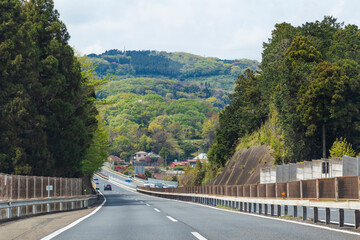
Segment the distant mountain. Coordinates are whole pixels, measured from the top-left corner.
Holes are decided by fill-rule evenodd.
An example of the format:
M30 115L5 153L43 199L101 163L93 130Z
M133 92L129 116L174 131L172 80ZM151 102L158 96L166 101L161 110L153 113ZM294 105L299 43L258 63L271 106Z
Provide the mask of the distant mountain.
M217 58L208 58L180 52L171 53L154 51L129 51L109 50L102 54L89 54L87 59L96 65L96 73L101 77L110 74L115 78L96 93L98 98L106 99L107 104L98 108L105 123L109 127L111 138L111 154L118 155L124 158L128 158L138 150L158 152L163 158L172 159L186 159L201 152L207 151L214 138L218 122L217 113L230 103L229 93L233 92L236 78L248 68L255 70L258 69L258 62L254 60L221 60Z
M245 69L249 68L257 71L259 63L255 60L242 59L232 60L223 60L211 57L204 57L182 52L176 52L170 53L162 51L122 51L113 49L98 55L94 54L88 54L88 59L97 65L96 71L100 77L108 74L112 74L118 79L133 77L151 77L171 79L176 79L184 82L184 84L198 84L207 82L211 84L213 88L217 88L223 90L233 92L234 81Z

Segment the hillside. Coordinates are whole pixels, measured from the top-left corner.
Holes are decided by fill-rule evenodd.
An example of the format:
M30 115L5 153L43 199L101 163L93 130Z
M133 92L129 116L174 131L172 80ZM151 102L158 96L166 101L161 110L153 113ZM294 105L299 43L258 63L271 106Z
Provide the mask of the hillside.
M115 49L110 50L98 55L94 54L88 55L89 60L97 65L96 72L101 77L111 73L116 80L140 77L146 77L166 79L174 79L182 85L194 85L206 87L205 83L210 85L213 89L232 92L234 88L234 81L238 75L244 72L245 69L249 68L253 70L258 70L258 62L255 60L242 59L232 60L222 60L217 58L203 57L187 53L179 52L170 53L162 51L120 51Z
M216 132L216 140L209 150L208 155L210 162L220 167L224 166L233 155L239 142L243 142L245 146L254 146L250 143L246 143L246 136L256 133L263 124L269 124L269 129L278 130L281 134L281 139L278 139L272 144L278 148L272 148L276 153L275 162L294 162L322 158L326 158L329 154L329 150L335 141L341 137L351 144L355 152L360 152L360 120L359 116L360 106L360 38L358 25L344 25L335 18L327 16L322 21L307 22L300 26L293 26L287 23L276 24L271 36L264 45L264 50L262 54L261 72L255 72L248 69L237 79L233 94L229 96L232 101L219 114L219 128ZM276 116L278 120L274 123L268 122L272 116Z
M236 152L228 162L223 171L219 176L210 183L210 185L232 185L253 184L258 183L260 178L260 168L265 167L271 167L274 163L274 159L271 155L271 148L267 145L260 146L253 146L248 148L244 148Z
M185 53L172 53L152 51L129 51L109 50L102 54L89 54L86 60L96 66L95 71L100 78L111 75L113 79L96 92L97 98L104 99L107 104L98 107L105 123L110 131L111 139L111 154L117 155L126 159L139 150L158 153L164 158L171 159L186 159L195 155L200 152L206 152L213 141L218 123L218 112L231 102L228 94L232 92L237 75L249 68L256 70L258 62L250 60L222 60L215 58L207 58Z

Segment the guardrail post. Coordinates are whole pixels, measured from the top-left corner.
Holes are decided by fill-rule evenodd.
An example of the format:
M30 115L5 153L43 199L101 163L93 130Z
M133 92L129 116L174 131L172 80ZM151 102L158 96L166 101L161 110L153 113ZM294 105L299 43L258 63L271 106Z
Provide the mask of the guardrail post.
M48 204L50 203L46 204L47 208L47 212L50 212L50 204Z
M275 184L275 196L276 200L278 197L277 184L276 182Z
M242 213L243 209L243 202L240 202L240 210Z
M297 217L297 206L293 206L293 214L294 216L292 217Z
M251 211L252 207L250 201L248 204L248 212L251 213Z
M268 213L268 205L266 204L264 204L264 215L267 215Z
M326 208L325 211L325 216L326 220L325 218L325 224L330 224L330 208Z
M277 208L277 216L281 216L281 205L278 205Z
M63 204L64 203L60 202L60 211L63 211Z
M21 207L19 207L21 206L17 207L17 213L18 211L17 216L20 217L21 215Z
M288 215L288 205L284 205L284 215Z
M256 213L257 211L257 207L256 203L253 203L253 212Z
M339 209L339 227L343 227L344 225L344 209Z
M300 182L300 199L303 200L303 183L301 179Z
M360 212L359 210L355 210L354 213L354 227L356 230L359 226L360 224Z
M335 177L335 182L334 187L335 185L335 198L337 202L339 198L338 185L338 179L339 178Z
M257 204L259 205L259 210L258 214L261 214L262 212L262 204L261 203Z
M37 213L36 209L36 205L34 205L32 206L33 210L32 208L32 213L35 215Z
M307 218L307 207L306 206L302 206L302 211L303 209L302 213L303 211L302 215L302 219L304 222Z
M7 213L7 218L11 218L12 214L11 203L10 201Z
M274 216L274 206L272 203L270 206L270 216Z
M313 210L313 222L316 223L318 222L318 207L314 207Z

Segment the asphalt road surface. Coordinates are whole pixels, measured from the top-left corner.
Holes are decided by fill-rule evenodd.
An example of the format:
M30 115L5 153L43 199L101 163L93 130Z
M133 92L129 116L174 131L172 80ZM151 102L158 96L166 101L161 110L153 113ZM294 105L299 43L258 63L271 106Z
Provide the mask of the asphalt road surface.
M114 190L105 192L100 188L107 200L103 207L95 214L57 236L54 239L133 239L198 239L202 240L209 239L274 239L278 240L283 239L315 239L320 240L343 239L360 239L360 235L352 235L348 233L339 232L290 222L282 221L246 214L225 211L195 204L174 201L147 196L118 187L114 182L110 182ZM99 178L100 186L108 182Z
M102 171L103 174L108 176L118 183L119 183L128 187L135 189L137 185L143 185L140 183L135 181L130 183L125 182L125 179L129 179L120 175L107 170L103 168ZM349 226L353 226L354 224L354 211L352 210L346 210L345 208L344 213L344 219L345 225ZM331 209L330 215L331 217L331 223L336 224L338 224L338 209ZM318 217L320 221L325 222L325 208L319 208L318 211ZM307 211L307 217L309 218L313 218L313 208L308 208ZM294 210L292 206L289 206L288 210L288 214L292 216L293 216ZM302 217L302 208L298 206L297 211L297 216ZM277 210L277 206L275 206L274 211L276 214ZM268 213L270 216L270 208L268 208ZM264 212L264 208L263 207L262 212ZM258 208L257 211L258 213Z

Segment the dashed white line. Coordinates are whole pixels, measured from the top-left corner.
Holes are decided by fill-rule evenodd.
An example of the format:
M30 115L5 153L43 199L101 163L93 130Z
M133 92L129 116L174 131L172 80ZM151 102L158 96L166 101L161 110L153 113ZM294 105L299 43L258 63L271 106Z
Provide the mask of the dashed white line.
M151 205L147 204L145 205L149 207Z
M153 209L157 212L160 212L160 210L156 208Z
M208 240L206 238L201 235L197 232L191 232L197 239L202 240Z
M167 218L174 222L178 222L179 221L175 219L170 216L167 216Z

